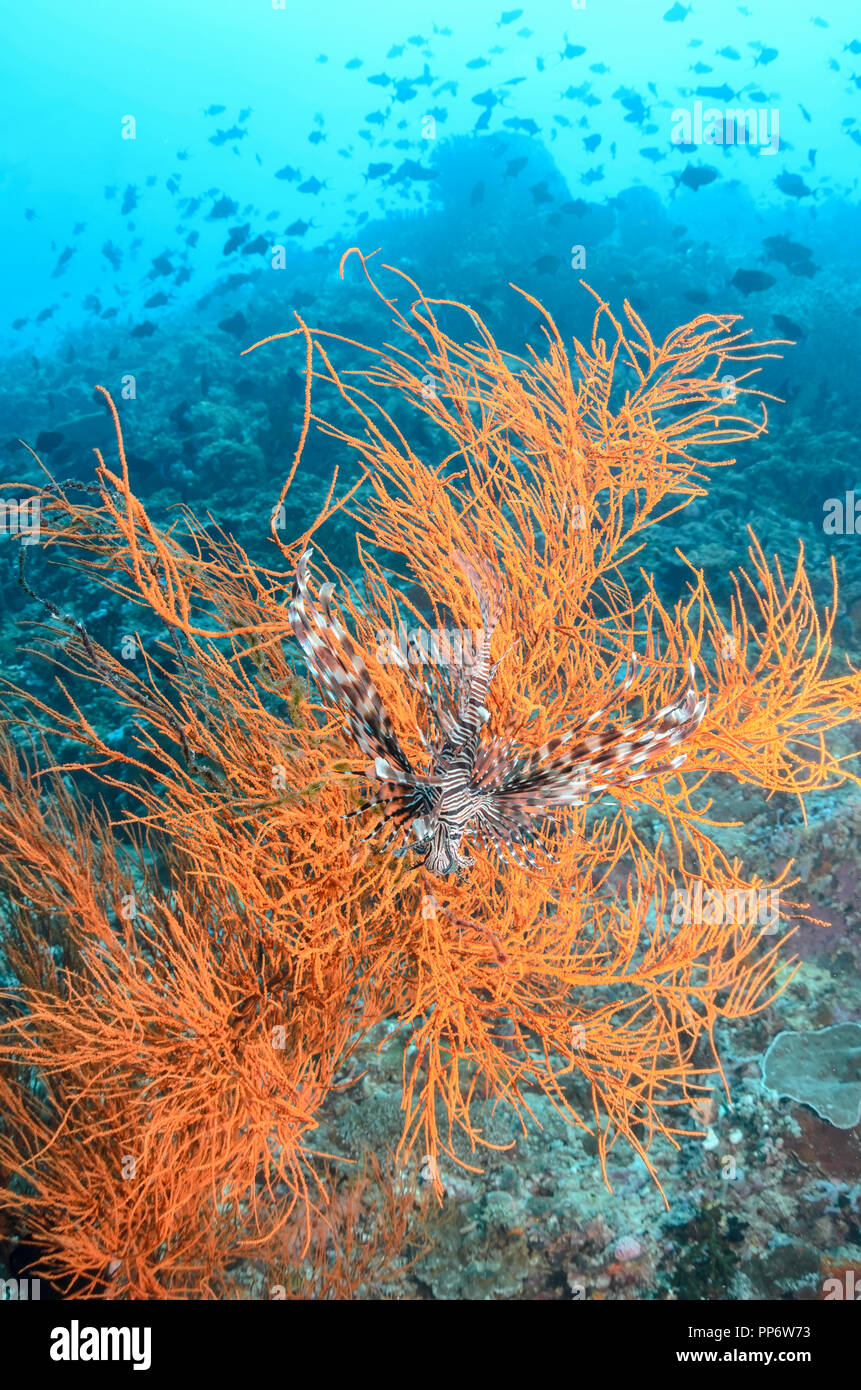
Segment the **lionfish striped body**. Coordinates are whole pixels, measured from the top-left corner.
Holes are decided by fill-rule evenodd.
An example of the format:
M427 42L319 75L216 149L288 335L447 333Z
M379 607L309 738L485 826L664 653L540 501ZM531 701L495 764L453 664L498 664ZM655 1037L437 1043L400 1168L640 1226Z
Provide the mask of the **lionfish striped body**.
M535 865L534 840L537 820L553 809L582 804L590 794L605 791L614 782L633 782L680 765L684 753L658 764L697 729L706 710L706 698L697 698L691 665L689 680L679 700L621 730L614 726L582 736L610 707L601 708L578 726L530 752L515 752L511 740L482 738L489 715L485 702L496 668L490 661L491 639L502 612L504 593L501 575L485 561L455 551L452 557L472 586L480 606L483 627L480 642L471 660L453 674L450 687L437 689L422 681L419 688L434 729L431 757L429 773L416 772L403 751L389 717L357 646L331 609L333 584L322 585L316 606L308 588L309 547L298 562L289 612L292 629L320 686L346 717L346 727L356 744L372 761L365 774L379 783L376 798L362 807L383 806L383 816L375 831L391 827L383 845L399 855L411 849L423 858L427 872L440 876L469 868L475 860L460 852L464 835L521 864ZM413 681L407 660L393 647L392 656Z

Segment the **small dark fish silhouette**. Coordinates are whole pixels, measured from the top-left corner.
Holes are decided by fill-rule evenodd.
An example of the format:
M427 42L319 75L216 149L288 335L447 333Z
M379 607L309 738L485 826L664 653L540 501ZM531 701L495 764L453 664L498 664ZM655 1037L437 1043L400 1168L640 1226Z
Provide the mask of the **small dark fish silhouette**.
M391 84L393 80L390 76L384 73L380 73L372 76L366 79L370 84L381 86L387 86Z
M504 177L516 177L524 169L528 162L528 157L523 156L507 162L505 170Z
M102 253L109 262L114 270L119 270L122 264L122 252L108 240L102 245Z
M324 133L318 130L314 130L308 137L308 142L317 145L325 140L326 138Z
M599 133L595 133L583 138L583 143L584 147L589 153L593 153L601 142L602 137Z
M713 72L714 70L712 66L698 61L696 64L691 66L690 71L691 71L699 75Z
M269 249L269 243L264 235L260 234L255 238L246 244L242 249L242 255L263 254Z
M35 320L36 323L41 323L52 317L56 310L60 306L56 305L49 306L39 312Z
M490 65L489 60L483 57L478 57L467 62L465 66L469 69L474 70L480 69Z
M23 318L19 318L13 321L11 325L12 329L17 331L23 328L29 320L29 319L25 317Z
M370 180L380 178L391 172L393 164L389 162L374 162L369 165L364 176L366 184Z
M643 157L654 163L666 158L666 154L656 147L646 147L639 150L639 154Z
M534 202L539 205L549 203L554 201L552 196L549 191L546 180L543 180L529 187L529 191L532 196Z
M684 6L677 1L663 16L663 20L667 22L682 22L692 10L692 6Z
M309 193L313 195L318 195L320 191L327 186L326 181L319 181L314 175L299 185L297 191L301 193Z
M125 216L134 210L137 205L137 192L135 186L129 185L125 191L123 202L121 208L121 215Z
M696 166L688 164L680 176L674 176L677 185L682 183L696 192L699 188L709 184L719 177L719 171L707 165Z
M138 338L143 338L151 336L156 330L156 325L149 320L145 320L135 326L131 331L131 336Z
M239 113L237 120L239 124L246 122L249 118L253 111L253 108L242 108Z
M93 294L88 294L82 302L82 306L86 309L98 313L101 311L101 304L97 296Z
M405 45L393 45L386 56L388 60L402 56L405 51Z
M154 308L161 307L169 303L169 296L161 290L146 300L144 306L146 308Z
M286 235L291 236L304 236L313 223L309 221L295 220L286 230Z
M67 245L61 253L51 274L51 278L58 278L63 272L68 262L74 253L76 248Z
M226 218L236 213L238 209L238 203L225 195L218 199L214 204L208 215L208 220L216 220Z
M497 24L497 27L502 27L516 21L524 13L523 9L515 9L502 12L500 19Z
M51 451L59 447L65 437L61 431L40 431L36 438L35 447L37 451Z
M844 46L843 51L848 51L857 56L857 55L861 54L861 41L854 39Z
M738 269L729 283L745 295L765 291L776 283L776 278L764 272L757 270Z
M775 60L778 55L778 49L770 47L761 47L754 62L754 66L762 65L766 65Z
M172 265L168 255L163 253L152 261L152 265L150 270L147 275L148 279L153 280L162 276L169 276L174 273Z
M788 267L799 262L809 261L812 255L811 249L803 244L795 242L781 234L775 236L764 238L763 243L767 250L768 259L775 260Z
M391 182L395 183L407 181L427 181L435 179L438 175L436 171L428 169L422 166L415 160L410 159L402 162L398 168L391 176Z
M733 61L740 60L740 53L734 48L730 46L726 46L716 51L717 55Z
M725 102L731 101L737 94L725 83L720 86L698 86L695 91L695 96L713 98Z
M806 330L790 318L781 314L776 313L772 315L772 320L779 332L788 338L798 342L807 336Z
M226 110L226 106L222 105L214 104L204 110L203 114L209 117L221 114Z
M237 337L243 336L247 331L248 325L245 317L239 310L235 314L219 322L218 327L223 331Z
M181 266L177 273L174 282L176 286L180 286L188 281L191 277L191 271L189 267L185 266Z
M529 135L538 135L540 128L532 118L522 118L512 117L503 121L503 125L516 130L520 130Z
M775 179L775 183L779 190L788 196L800 198L812 195L813 190L806 185L799 174L783 173Z
M301 174L299 170L288 164L275 173L275 177L282 180L293 182L300 178Z
M386 114L378 110L366 115L365 119L369 124L373 124L381 126L385 123L386 118Z
M542 256L533 262L533 268L540 274L553 274L558 268L561 263L561 258L551 254L547 254Z
M241 246L245 243L250 235L250 224L247 223L230 229L229 238L223 249L223 255L229 255L239 250Z
M363 60L357 57L355 57L347 62L344 67L348 70L353 70L357 69L363 65Z
M116 307L112 307L105 310L101 315L102 320L111 319L117 316L118 311Z

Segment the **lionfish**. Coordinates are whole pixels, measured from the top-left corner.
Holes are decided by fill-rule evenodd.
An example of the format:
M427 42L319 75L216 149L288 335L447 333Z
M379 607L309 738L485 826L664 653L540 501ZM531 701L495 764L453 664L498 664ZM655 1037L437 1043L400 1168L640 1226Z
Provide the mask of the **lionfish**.
M359 812L381 805L384 813L371 835L391 826L382 846L400 856L413 849L430 875L443 876L470 868L476 860L460 851L465 836L521 866L535 867L536 821L555 808L580 805L615 781L631 782L680 766L684 752L657 768L654 762L695 732L703 718L708 700L697 696L692 662L686 687L678 700L622 729L612 725L597 733L583 732L610 710L609 704L533 751L515 751L512 739L483 736L490 715L485 702L496 668L490 661L491 639L503 610L504 588L500 573L482 558L455 551L451 557L468 580L478 601L483 626L474 653L460 668L452 662L451 684L435 688L422 679L417 685L435 734L431 743L418 731L431 760L429 773L418 773L403 752L389 716L358 648L331 608L334 585L328 582L319 589L319 607L315 606L308 587L309 546L297 564L289 612L291 625L317 683L345 716L345 726L360 750L373 760L364 775L380 784L375 799L362 804ZM414 681L403 654L393 647L390 654ZM616 694L623 692L633 679L631 672Z

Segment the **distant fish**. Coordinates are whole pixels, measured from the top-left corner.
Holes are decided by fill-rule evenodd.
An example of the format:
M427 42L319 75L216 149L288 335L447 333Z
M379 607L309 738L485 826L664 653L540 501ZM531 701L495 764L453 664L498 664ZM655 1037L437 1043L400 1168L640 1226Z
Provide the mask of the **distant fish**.
M548 189L547 180L543 180L529 187L529 191L535 204L539 205L553 202L554 200Z
M497 24L497 28L513 23L522 16L524 12L522 8L502 12L500 19Z
M475 70L483 68L490 65L489 61L483 57L479 57L468 61L465 65L468 69Z
M257 237L247 243L242 249L242 255L263 254L269 249L269 243L265 236L260 233Z
M788 317L778 313L772 314L772 320L779 332L787 338L798 342L807 336L806 330L801 326Z
M696 64L691 66L690 71L691 71L699 75L713 72L714 70L712 66L698 61Z
M784 173L774 180L779 190L789 197L801 198L812 195L813 190L806 185L800 175Z
M380 73L367 78L366 80L371 84L381 86L387 86L391 84L393 80L390 76L384 73Z
M600 165L595 168L590 168L580 176L580 183L588 185L603 180L604 176L603 169L603 165Z
M812 24L817 27L824 28L829 28L828 22L824 19L820 17L812 18Z
M188 266L181 266L178 271L175 278L174 283L176 286L180 286L188 281L191 277L192 272Z
M146 300L144 306L146 308L154 308L161 307L169 303L169 296L161 290Z
M223 331L237 337L245 335L248 328L247 320L240 310L235 313L235 314L219 322L218 327Z
M238 209L238 203L224 195L214 203L208 215L208 220L217 220L226 218L235 214Z
M533 268L540 274L553 274L558 268L561 263L561 257L550 254L546 254L537 259L533 264Z
M386 118L386 114L378 110L374 112L370 113L365 116L365 120L370 124L374 124L382 126L385 122Z
M123 202L121 208L121 215L125 216L134 210L137 205L137 191L134 186L128 185L125 191Z
M51 318L59 306L55 304L45 308L38 313L35 320L36 323L41 323Z
M565 48L561 51L560 56L563 60L567 59L569 60L581 56L587 51L585 46L573 44L566 42Z
M539 133L539 127L535 121L531 118L524 118L512 117L504 120L503 125L513 129L522 131L530 135L535 135Z
M154 323L148 320L145 320L134 326L131 331L131 336L138 338L143 338L151 336L157 331Z
M393 45L386 56L387 60L400 57L405 51L405 45Z
M719 177L719 171L708 165L696 165L688 164L680 176L674 176L676 186L681 183L696 192L702 187L706 186Z
M33 220L35 216L35 210L31 208L27 208L24 213L25 219L29 221Z
M803 105L799 102L799 108L801 112L804 119L810 124L812 118L811 118L810 114Z
M761 47L754 62L754 66L762 65L766 65L772 62L779 56L779 52L776 48L770 47Z
M102 245L102 254L109 262L114 270L120 270L122 263L122 252L109 240Z
M230 229L228 240L223 249L223 255L230 255L239 250L248 239L250 235L250 224L247 223Z
M734 48L730 46L726 46L716 51L717 55L733 61L740 60L740 53Z
M57 278L62 275L68 262L74 254L76 248L67 245L61 253L51 274L51 278Z
M326 181L319 181L314 175L299 185L297 191L301 193L307 193L316 196L327 186Z
M23 318L18 318L12 322L11 326L13 330L18 331L24 327L29 320L29 319L25 317Z
M861 41L854 39L844 46L843 51L848 51L857 56L857 55L861 54Z
M204 116L210 117L218 115L222 113L226 110L226 105L221 105L213 104L203 111Z
M241 124L247 121L253 112L253 108L242 108L239 113L237 119L238 123Z
M666 153L655 147L646 147L639 150L639 154L651 162L656 163L666 158Z
M355 70L363 65L363 60L357 57L355 57L347 62L344 67L348 70Z
M583 138L583 144L588 153L593 153L601 142L602 136L597 132Z
M759 270L738 269L729 283L746 296L752 293L764 292L776 283L775 277Z
M368 167L364 177L366 183L371 180L383 177L391 171L394 166L389 162L372 162Z
M46 451L49 452L59 447L63 442L65 437L63 433L59 431L40 431L35 440L35 447L38 452Z
M781 234L763 238L763 244L766 248L768 259L775 260L788 267L800 262L809 261L812 255L812 249L803 244L794 241Z
M101 312L101 303L95 294L88 294L82 302L82 306L87 310L98 313Z
M610 72L610 68L602 62L590 65L589 70L597 74L602 75Z
M172 275L174 273L172 264L168 255L164 253L153 259L150 270L147 275L147 279L153 280L160 277Z
M677 1L663 16L663 20L667 22L682 22L691 11L693 7L689 5L685 7Z
M316 145L326 140L325 134L321 131L315 129L308 137L308 141L313 144Z
M507 162L504 175L505 178L512 177L516 177L524 169L528 162L528 157L522 156Z
M275 177L282 180L293 182L300 178L301 174L299 170L288 164L275 173Z
M313 224L309 221L295 220L286 230L286 235L291 236L304 236Z
M404 160L391 177L391 183L409 181L429 181L437 178L437 172L422 166L415 160Z
M696 88L695 95L699 97L707 97L716 99L726 103L734 99L736 93L725 83L720 86L707 86L701 85Z

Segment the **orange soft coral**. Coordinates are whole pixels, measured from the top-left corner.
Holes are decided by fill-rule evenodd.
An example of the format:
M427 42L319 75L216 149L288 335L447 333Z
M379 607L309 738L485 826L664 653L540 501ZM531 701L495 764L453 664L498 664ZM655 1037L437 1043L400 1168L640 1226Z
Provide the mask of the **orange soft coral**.
M569 355L548 316L545 354L513 359L466 307L472 340L460 343L441 328L437 304L418 293L410 317L389 303L408 347L372 350L366 371L346 376L332 361L337 336L298 326L307 369L304 427L277 514L309 433L314 378L334 384L344 405L340 422L319 422L324 432L364 460L362 480L342 499L331 489L320 514L290 546L272 529L288 571L257 567L235 542L185 515L183 527L157 528L132 492L115 410L120 471L98 460L96 498L54 488L43 498L43 536L113 594L158 616L172 634L161 656L147 652L139 675L95 641L77 617L47 605L56 664L108 689L135 718L131 745L114 747L74 702L62 712L31 696L45 739L74 738L89 754L74 762L125 793L124 828L161 861L160 879L140 848L137 873L149 882L133 917L118 921L107 900L128 873L108 831L61 796L52 826L40 812L39 774L8 765L0 840L6 882L21 904L10 921L0 1048L7 1119L0 1121L0 1204L54 1245L56 1270L95 1277L109 1266L127 1290L209 1287L218 1260L271 1247L288 1216L325 1202L307 1145L320 1103L369 1029L385 1019L404 1041L402 1159L413 1146L463 1162L483 1138L475 1098L488 1094L528 1119L541 1093L571 1122L594 1133L601 1165L620 1135L653 1167L651 1141L698 1132L689 1110L716 1069L715 1024L765 1007L781 984L780 939L763 932L750 890L790 886L755 883L717 847L704 786L718 772L764 790L806 794L854 777L825 736L861 713L861 677L828 673L832 614L817 616L801 556L792 576L769 564L755 539L724 614L693 565L687 598L666 610L648 574L635 597L624 576L642 532L704 493L705 448L746 440L765 426L742 411L747 368L734 378L740 405L723 400L722 373L763 355L726 317L702 315L657 346L628 305L624 326L600 303L591 342ZM516 740L527 761L568 729L589 726L600 739L635 700L646 720L678 699L679 674L692 659L703 700L683 770L660 764L641 780L618 779L596 804L566 807L562 835L538 827L545 865L502 864L479 845L469 874L438 877L412 858L379 854L361 805L367 758L344 733L338 701L306 698L294 670L289 586L309 539L337 507L354 507L365 594L327 563L340 594L338 614L413 769L427 767L421 684L381 637L412 627L426 651L437 628L463 635L479 624L476 599L452 557L506 577L489 659L500 664L487 691L487 737ZM46 958L41 935L52 916L69 923L70 950L62 970ZM415 408L423 458L378 398ZM387 564L402 555L429 600L420 607ZM116 1167L121 1151L140 1155L140 1187L125 1189ZM87 1164L92 1203L63 1205ZM691 911L701 884L732 912ZM223 1218L196 1232L196 1203Z

